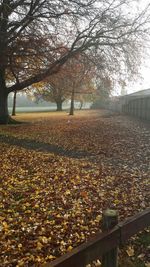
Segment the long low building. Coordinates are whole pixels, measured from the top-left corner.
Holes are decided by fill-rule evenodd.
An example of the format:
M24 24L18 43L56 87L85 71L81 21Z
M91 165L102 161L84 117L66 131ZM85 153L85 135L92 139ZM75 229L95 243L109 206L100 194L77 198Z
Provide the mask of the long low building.
M150 120L150 89L144 89L146 90L141 90L134 93L118 97L115 97L111 99L109 107L112 110L120 112L141 118L143 119Z

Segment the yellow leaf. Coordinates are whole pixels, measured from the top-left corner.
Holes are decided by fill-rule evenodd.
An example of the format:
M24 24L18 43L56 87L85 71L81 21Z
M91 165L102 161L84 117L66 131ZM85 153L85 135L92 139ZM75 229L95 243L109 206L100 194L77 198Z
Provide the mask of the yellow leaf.
M115 205L119 204L120 201L117 199L115 201L114 199L114 204L117 204Z
M129 257L135 256L134 255L134 248L130 247L128 247L128 249L126 251Z
M45 258L50 260L52 259L55 259L56 257L52 255L50 255Z
M96 222L100 222L102 219L102 215L98 215L95 220Z
M43 246L41 242L37 242L37 250L41 250Z
M5 231L8 231L8 226L7 222L4 221L2 224Z
M47 244L48 242L48 241L47 237L44 236L40 236L39 240L43 242L41 243Z
M71 251L73 248L74 247L70 246L67 248L67 251Z
M41 256L37 256L36 259L37 262L41 262L42 260L43 259L39 257Z
M20 242L18 245L19 250L20 249L22 248L22 244Z
M66 190L65 195L70 195L70 190Z
M19 267L24 266L25 263L24 260L19 260L17 266L15 267Z

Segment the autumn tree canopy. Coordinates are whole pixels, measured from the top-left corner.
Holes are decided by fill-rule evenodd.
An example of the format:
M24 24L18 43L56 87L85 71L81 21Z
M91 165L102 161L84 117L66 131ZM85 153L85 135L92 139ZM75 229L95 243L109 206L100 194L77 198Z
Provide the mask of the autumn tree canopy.
M92 0L59 0L55 1L41 0L0 0L0 123L7 123L9 119L7 104L7 99L9 92L18 91L30 86L57 72L66 61L77 53L84 52L91 60L96 57L95 63L101 69L107 68L112 70L116 67L116 71L123 69L127 66L131 68L140 56L141 42L147 33L149 18L149 7L134 14L131 13L132 4L137 1L121 0L106 1Z
M62 103L66 100L71 99L72 95L74 96L73 103L75 99L80 99L79 94L83 99L83 95L91 94L95 91L94 80L95 70L96 72L95 66L86 58L82 54L78 54L72 58L68 59L67 61L61 68L58 72L54 74L49 76L41 82L34 84L33 89L29 95L37 101L43 100L50 101L56 103L57 107L57 111L62 111Z

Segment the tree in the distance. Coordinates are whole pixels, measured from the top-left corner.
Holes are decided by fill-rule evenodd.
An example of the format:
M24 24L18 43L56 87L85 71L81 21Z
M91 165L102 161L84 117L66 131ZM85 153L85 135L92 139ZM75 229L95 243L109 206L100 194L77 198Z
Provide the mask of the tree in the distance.
M79 109L82 110L84 106L84 104L89 103L89 104L93 104L93 103L95 100L97 96L97 91L95 86L94 85L93 83L93 89L89 91L88 91L85 93L80 93L75 95L75 99L78 103L79 101Z
M55 79L55 82L49 81L49 79L46 79L46 81L44 81L38 84L35 84L32 90L27 93L28 96L32 98L32 100L36 102L36 103L44 101L55 103L57 107L56 111L62 111L62 105L65 100L67 100L69 93L63 85L63 81L61 78L61 87L56 78L53 77L53 79Z
M8 112L7 99L9 93L22 90L58 72L63 64L70 58L79 52L83 52L89 55L93 53L105 58L105 62L111 63L112 68L116 68L117 72L121 67L124 71L127 66L134 71L133 66L138 66L137 61L140 57L141 46L145 43L144 39L147 33L148 26L146 25L149 20L149 6L143 11L135 12L135 15L130 13L131 5L134 1L122 0L105 1L103 0L81 0L77 1L71 0L64 1L34 0L30 1L26 0L0 0L0 123L8 123L10 119Z
M91 94L95 92L94 79L95 72L96 70L92 64L89 63L92 63L88 61L87 58L81 57L82 58L79 57L75 65L75 63L72 59L71 62L70 67L71 71L69 72L68 73L68 79L69 85L71 92L71 98L69 115L74 115L74 104L75 100L81 99L81 95L83 100L83 96Z
M94 71L94 65L87 61L87 59L82 55L76 55L75 57L68 60L62 67L59 72L48 77L40 83L34 85L33 90L30 94L35 100L37 102L43 100L52 102L56 103L57 107L57 111L62 111L62 105L64 101L71 99L71 110L72 114L74 110L74 100L78 100L81 99L81 94L83 100L83 96L93 93L94 87L93 83Z
M113 91L113 79L112 81L111 77L104 76L102 77L98 77L100 78L96 80L96 94L94 96L93 102L91 106L92 109L97 109L106 107L108 101L112 91Z

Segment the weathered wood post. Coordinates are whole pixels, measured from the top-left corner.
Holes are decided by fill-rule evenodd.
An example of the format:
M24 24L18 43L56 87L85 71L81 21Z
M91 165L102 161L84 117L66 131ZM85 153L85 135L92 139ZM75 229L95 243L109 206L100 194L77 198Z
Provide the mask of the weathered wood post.
M103 221L102 230L105 231L112 229L114 226L118 224L118 212L115 210L107 209L103 214ZM118 248L116 247L108 252L102 256L102 267L117 267L118 265L118 259L117 261L118 253Z

